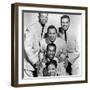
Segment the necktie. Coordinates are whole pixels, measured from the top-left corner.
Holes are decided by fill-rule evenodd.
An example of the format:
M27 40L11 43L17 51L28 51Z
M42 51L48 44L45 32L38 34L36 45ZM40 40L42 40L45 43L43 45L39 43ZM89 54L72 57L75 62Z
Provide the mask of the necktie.
M51 41L51 44L54 44L54 41Z
M67 43L67 34L65 30L65 40Z
M41 38L43 37L44 26L43 28L42 26Z

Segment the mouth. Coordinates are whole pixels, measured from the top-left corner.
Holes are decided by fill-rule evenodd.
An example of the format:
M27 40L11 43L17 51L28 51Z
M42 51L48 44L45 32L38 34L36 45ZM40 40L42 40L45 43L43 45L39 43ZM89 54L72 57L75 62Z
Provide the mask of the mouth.
M44 23L44 24L48 22L45 20L43 20L42 23Z
M63 26L63 27L66 31L68 28L67 26Z
M52 36L50 40L53 41L55 40Z

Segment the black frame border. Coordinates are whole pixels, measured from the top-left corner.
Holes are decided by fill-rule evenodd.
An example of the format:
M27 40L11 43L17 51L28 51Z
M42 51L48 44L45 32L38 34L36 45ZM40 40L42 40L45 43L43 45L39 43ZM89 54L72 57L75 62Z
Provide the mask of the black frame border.
M50 5L40 4L24 3L14 3L16 4L11 4L11 86L18 87L34 86L40 86L44 85L42 86L49 85L54 85L67 84L71 84L88 83L88 7L75 6L71 6L55 5ZM20 6L31 7L35 7L50 8L58 8L69 9L84 10L85 10L85 31L86 29L85 34L85 62L86 60L85 65L85 80L74 81L60 82L51 82L43 83L27 84L18 84L18 64L19 66L18 59L18 7Z

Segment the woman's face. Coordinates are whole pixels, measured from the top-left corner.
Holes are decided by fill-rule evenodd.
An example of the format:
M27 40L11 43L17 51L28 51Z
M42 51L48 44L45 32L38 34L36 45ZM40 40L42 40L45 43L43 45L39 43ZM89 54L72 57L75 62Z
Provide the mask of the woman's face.
M48 66L48 75L51 76L55 76L56 69L55 65L51 64Z

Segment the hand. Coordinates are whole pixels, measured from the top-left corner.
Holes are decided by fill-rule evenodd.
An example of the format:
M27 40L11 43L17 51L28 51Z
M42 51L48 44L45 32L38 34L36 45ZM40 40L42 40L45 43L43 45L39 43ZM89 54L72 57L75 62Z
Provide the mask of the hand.
M63 54L62 54L57 58L59 59L59 63L66 60L66 56Z
M64 60L66 59L66 56L63 54L62 55L61 53L60 58Z

